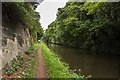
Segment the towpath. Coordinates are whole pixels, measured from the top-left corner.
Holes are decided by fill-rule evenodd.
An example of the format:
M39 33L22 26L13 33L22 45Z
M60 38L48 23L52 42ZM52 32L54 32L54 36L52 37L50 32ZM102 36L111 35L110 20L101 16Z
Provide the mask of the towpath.
M39 48L38 51L38 65L37 69L36 78L48 78L48 73L47 75L46 67L44 62L44 58L43 57L41 48Z

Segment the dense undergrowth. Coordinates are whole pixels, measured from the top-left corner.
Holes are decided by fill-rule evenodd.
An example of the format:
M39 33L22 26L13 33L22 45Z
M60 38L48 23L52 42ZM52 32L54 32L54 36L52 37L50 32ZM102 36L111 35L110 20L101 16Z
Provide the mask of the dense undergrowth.
M4 74L3 73L3 78L34 78L36 74L37 64L37 51L39 47L38 44L36 44L32 45L24 54L18 54L18 56L12 61L11 65L8 66Z
M71 70L69 68L68 64L67 64L63 62L61 62L60 58L55 54L43 43L41 43L43 56L44 58L48 73L50 79L51 78L76 78L80 80L84 80L84 75L83 77L80 73L79 75L75 73Z

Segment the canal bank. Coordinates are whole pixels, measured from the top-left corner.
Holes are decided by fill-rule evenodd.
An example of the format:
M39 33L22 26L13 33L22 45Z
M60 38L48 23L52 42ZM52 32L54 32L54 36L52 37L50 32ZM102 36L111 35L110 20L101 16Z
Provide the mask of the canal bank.
M106 55L101 54L97 54L97 53L84 50L78 49L70 48L63 46L52 44L48 44L48 46L53 52L54 50L54 53L60 57L61 57L62 61L68 64L69 64L70 68L70 69L75 70L76 70L76 74L77 72L78 74L80 69L80 73L87 76L92 76L92 78L119 78L120 74L120 56Z
M65 63L61 61L59 57L53 52L43 43L41 43L42 51L44 59L46 65L49 78L80 78L80 80L84 80L84 76L80 75L79 75L75 73L71 70L69 68L68 64Z

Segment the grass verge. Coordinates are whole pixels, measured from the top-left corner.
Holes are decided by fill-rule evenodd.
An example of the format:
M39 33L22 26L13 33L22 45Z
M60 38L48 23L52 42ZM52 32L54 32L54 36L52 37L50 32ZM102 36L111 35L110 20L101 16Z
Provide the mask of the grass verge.
M28 55L31 55L32 53L32 58L29 60L30 64L29 68L26 69L25 72L26 75L23 76L26 78L35 78L37 69L37 62L38 64L37 60L37 56L38 54L37 53L39 46L37 43L35 44L28 49Z
M52 52L54 51L52 51L43 43L41 43L42 51L42 53L44 58L48 73L50 79L51 78L76 78L80 80L85 80L84 76L79 75L75 73L71 70L69 68L68 64L65 63L61 61L59 57Z
M18 54L18 56L14 59L9 67L8 66L5 72L2 77L5 78L35 78L37 67L37 51L39 47L38 44L34 44L23 54Z

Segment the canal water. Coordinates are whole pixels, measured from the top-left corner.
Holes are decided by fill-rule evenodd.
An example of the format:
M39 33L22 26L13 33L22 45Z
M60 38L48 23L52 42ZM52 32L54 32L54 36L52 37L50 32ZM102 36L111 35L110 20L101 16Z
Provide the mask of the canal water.
M91 78L120 78L120 56L106 55L100 54L102 55L91 52L83 50L70 48L58 45L52 44L48 44L48 47L54 51L56 55L57 54L60 58L61 56L61 60L66 63L69 64L70 68L70 69L75 70L79 71L78 70L80 69L79 73L80 72L82 74L87 76L90 75L93 77Z

